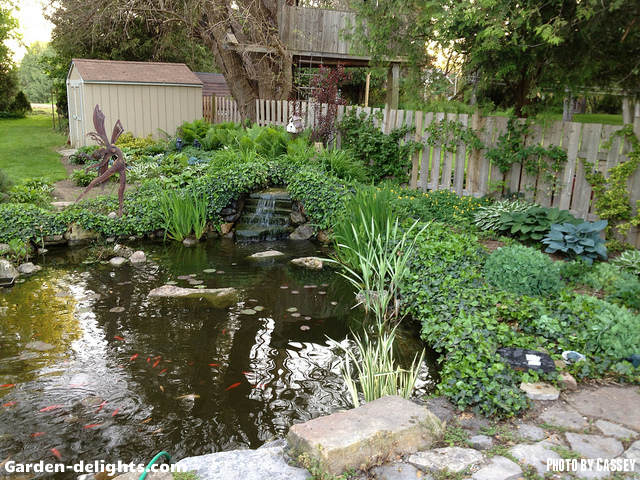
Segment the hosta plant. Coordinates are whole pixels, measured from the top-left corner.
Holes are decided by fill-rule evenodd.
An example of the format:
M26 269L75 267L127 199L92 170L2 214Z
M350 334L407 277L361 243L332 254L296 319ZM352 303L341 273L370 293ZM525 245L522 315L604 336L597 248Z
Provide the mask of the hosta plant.
M533 206L529 203L521 200L501 200L489 205L480 207L474 217L474 222L481 230L493 230L497 229L499 224L502 213L524 212Z
M576 224L582 222L573 216L570 212L556 208L550 208L538 206L534 206L522 212L506 212L501 215L497 228L498 230L503 231L523 242L540 241L550 229L552 224L569 223Z
M541 242L547 245L546 253L554 253L559 251L569 256L577 256L590 264L598 258L607 259L607 252L604 240L600 233L607 227L607 220L601 220L596 222L583 222L576 225L571 223L553 224L549 232Z
M626 250L618 257L611 262L617 265L624 270L636 275L640 275L640 250Z

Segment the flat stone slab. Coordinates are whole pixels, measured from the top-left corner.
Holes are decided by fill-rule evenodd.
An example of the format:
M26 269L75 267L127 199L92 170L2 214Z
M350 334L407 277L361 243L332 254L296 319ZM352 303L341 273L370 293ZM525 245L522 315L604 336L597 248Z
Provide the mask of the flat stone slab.
M262 448L255 450L238 450L214 453L206 455L186 458L177 462L177 466L195 473L199 480L215 480L230 479L253 480L306 480L311 476L307 470L288 465L283 456L283 446L277 446L270 448Z
M302 257L296 258L291 260L290 263L297 266L313 270L321 270L323 267L323 261L318 257Z
M613 458L622 454L624 450L622 443L618 440L610 437L606 437L598 435L582 434L567 432L565 436L569 444L571 449L579 453L584 458Z
M488 465L483 467L472 475L472 480L516 480L522 477L523 471L519 465L503 456L494 456Z
M630 445L630 446L624 453L621 457L625 459L634 460L636 461L632 467L634 472L640 473L640 440Z
M548 472L547 467L547 460L557 460L562 459L560 455L550 448L556 445L546 441L542 441L535 444L520 444L513 447L508 452L522 464L534 467L540 476L544 476Z
M430 448L443 432L442 424L428 409L398 396L386 396L351 410L339 412L292 426L287 437L289 446L294 453L307 453L318 461L322 470L337 476L346 470L364 468L388 458Z
M238 290L234 288L220 288L216 289L196 288L184 288L173 285L164 285L150 291L148 295L151 298L204 298L217 308L225 308L236 303L238 298Z
M485 450L491 448L493 445L493 439L487 435L479 434L471 437L468 441L470 446L475 449L480 450Z
M149 472L147 476L146 475L146 480L174 480L173 474L166 472ZM123 474L116 477L112 480L138 480L141 474L140 472L128 472L130 473Z
M520 390L524 391L527 397L533 400L544 401L550 401L557 400L559 396L560 391L553 386L549 384L541 382L531 383L526 383L522 382L520 386Z
M432 472L447 471L453 473L458 473L469 467L476 465L483 461L483 455L476 450L470 448L452 447L446 447L432 450L424 451L419 452L410 456L407 461L421 470L428 472Z
M624 440L627 439L633 439L638 436L638 432L631 430L614 423L603 420L596 420L595 425L604 435Z
M396 462L396 463L384 465L373 469L370 472L375 480L432 480L431 475L425 475L413 466L409 464L401 462Z
M596 390L586 390L568 395L567 400L578 411L583 415L595 417L618 423L624 426L640 431L640 393L637 387L623 387L608 386L601 387Z
M523 424L518 426L517 430L517 434L524 439L532 441L540 441L546 438L546 434L544 430L537 426L529 424Z
M580 413L570 407L565 407L558 405L554 405L546 410L541 414L539 415L538 420L547 424L575 430L580 430L587 427L587 422Z
M250 259L265 259L279 257L284 256L284 253L281 252L276 250L266 250L268 251L258 252L253 254L248 257Z

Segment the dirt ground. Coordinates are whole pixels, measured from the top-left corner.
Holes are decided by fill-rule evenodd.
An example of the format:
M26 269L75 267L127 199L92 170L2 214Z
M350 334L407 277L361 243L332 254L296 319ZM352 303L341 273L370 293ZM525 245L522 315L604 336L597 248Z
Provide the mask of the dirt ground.
M74 202L80 195L84 191L86 187L80 187L75 185L73 181L69 179L65 179L54 184L54 188L53 197L55 202ZM103 184L91 190L84 198L94 198L105 195L117 195L119 183L108 181ZM65 168L69 176L77 169L85 168L85 166L71 164L67 154L61 155L61 162ZM132 187L127 184L127 191Z

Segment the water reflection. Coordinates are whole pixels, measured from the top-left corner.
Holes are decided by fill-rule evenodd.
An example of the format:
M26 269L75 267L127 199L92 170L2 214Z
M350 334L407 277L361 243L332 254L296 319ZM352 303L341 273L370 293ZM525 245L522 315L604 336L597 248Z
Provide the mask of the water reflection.
M84 257L74 250L70 259L64 251L47 259L49 266L35 277L0 294L0 385L15 385L0 388L0 461L10 456L17 461L54 460L52 448L67 462L98 459L143 462L160 450L167 449L177 458L245 446L254 448L268 440L285 434L291 424L350 406L342 382L337 348L330 345L327 337L341 341L359 326L359 312L351 310L353 295L341 277L329 271L313 272L289 266L287 259L319 253L313 243L279 243L269 246L287 252L287 258L259 263L247 259L248 255L266 247L221 241L191 249L173 245L146 245L149 262L140 267L82 263ZM241 301L226 310L216 309L200 299L148 299L148 291L167 282L176 282L179 286L216 288L232 286L241 289ZM409 354L420 344L407 336ZM423 376L425 389L431 385L427 372Z

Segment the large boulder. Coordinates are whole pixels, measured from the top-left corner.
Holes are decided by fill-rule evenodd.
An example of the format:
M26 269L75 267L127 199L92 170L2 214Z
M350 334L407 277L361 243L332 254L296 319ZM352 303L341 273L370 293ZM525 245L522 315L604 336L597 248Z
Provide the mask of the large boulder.
M299 455L305 454L319 464L321 470L334 475L338 475L349 469L367 468L386 459L427 449L442 435L443 427L440 421L426 408L398 396L387 396L354 409L335 413L328 416L321 417L291 427L287 439L292 452Z
M307 240L314 236L314 231L310 224L304 224L299 226L290 234L289 239L294 240Z
M225 308L234 304L238 301L238 297L239 293L237 289L233 288L201 289L195 288L184 288L173 285L164 285L150 291L149 298L203 298L217 308Z
M19 275L18 271L9 261L4 259L0 259L0 286L5 285L12 285L15 280Z
M311 476L307 470L288 465L284 458L282 445L269 448L260 448L256 450L239 450L220 452L194 457L188 457L177 462L176 466L185 471L194 472L200 480L216 480L231 479L254 480L306 480Z

